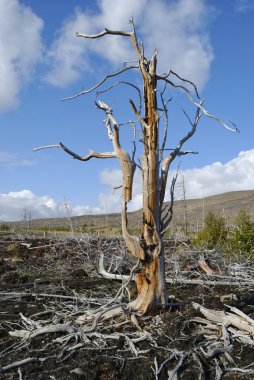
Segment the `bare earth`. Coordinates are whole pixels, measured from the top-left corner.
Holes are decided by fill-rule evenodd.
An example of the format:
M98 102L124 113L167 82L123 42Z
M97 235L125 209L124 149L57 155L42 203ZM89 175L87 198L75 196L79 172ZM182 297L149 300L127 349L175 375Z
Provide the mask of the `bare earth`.
M116 273L128 274L135 262L127 258L123 243L119 238L101 239L84 236L75 237L41 236L20 236L2 232L0 239L0 373L2 379L129 379L245 379L254 379L253 346L253 332L240 331L245 338L245 343L237 335L240 330L226 325L223 331L221 326L216 329L213 321L208 325L193 321L194 317L204 318L200 311L194 309L193 302L212 310L220 310L229 311L228 305L235 307L252 320L254 316L253 274L254 264L245 258L242 263L217 251L198 252L183 244L168 243L166 247L167 275L174 283L168 286L171 297L171 306L157 315L145 317L126 315L120 320L99 320L95 330L83 335L78 333L77 318L100 307L113 299L122 283L103 279L97 271L100 250L104 252L106 269ZM136 290L133 282L118 302L122 304L128 302L128 297L135 298ZM213 274L203 274L197 262L203 258L212 270ZM229 281L229 285L215 285L206 281ZM27 335L17 338L17 331L27 331ZM53 331L43 333L41 329L53 326ZM192 284L193 279L203 281L202 285ZM70 331L54 331L61 326L63 330L70 326ZM248 286L242 283L244 279L250 282ZM188 284L181 283L181 279L188 280Z

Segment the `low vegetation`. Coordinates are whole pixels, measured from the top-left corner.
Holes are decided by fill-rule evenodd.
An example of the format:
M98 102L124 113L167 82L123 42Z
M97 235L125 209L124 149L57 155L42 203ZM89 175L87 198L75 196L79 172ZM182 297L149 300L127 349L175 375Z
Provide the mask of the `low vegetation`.
M204 222L204 228L200 231L197 234L197 236L195 240L195 244L202 246L204 246L210 249L214 248L216 246L220 246L224 244L227 238L228 232L226 224L224 217L220 216L216 216L214 213L210 212L206 215Z
M214 213L210 212L206 215L204 222L204 228L198 232L196 237L194 240L194 245L212 249L217 246L230 254L243 255L250 254L254 256L254 222L250 218L250 217L245 210L240 210L238 214L230 225L227 222L224 216L216 216Z
M5 224L1 224L0 227L0 231L9 231L10 229L10 228L7 224L3 223Z
M235 252L246 253L250 253L254 256L254 222L250 221L250 216L243 210L241 210L235 219L233 228L228 234L228 244L231 250Z

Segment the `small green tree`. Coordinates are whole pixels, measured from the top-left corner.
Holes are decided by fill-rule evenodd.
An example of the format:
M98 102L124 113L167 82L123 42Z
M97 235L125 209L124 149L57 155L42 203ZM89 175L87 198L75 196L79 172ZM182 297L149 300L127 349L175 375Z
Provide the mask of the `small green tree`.
M230 235L229 244L230 250L237 251L241 253L254 253L254 223L250 220L250 216L246 212L245 210L240 210L234 221L234 227Z
M6 224L1 224L0 227L0 231L9 231L10 229L10 227Z
M198 233L195 242L198 245L206 246L208 248L213 248L216 246L220 246L224 245L227 238L228 232L224 217L220 216L216 216L214 213L210 212L206 215L204 222L204 228L199 232Z

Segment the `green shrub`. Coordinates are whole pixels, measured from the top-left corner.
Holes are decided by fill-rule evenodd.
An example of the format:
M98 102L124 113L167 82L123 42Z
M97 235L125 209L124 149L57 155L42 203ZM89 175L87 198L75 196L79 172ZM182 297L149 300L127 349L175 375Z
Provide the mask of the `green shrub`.
M197 246L198 245L204 246L210 249L214 248L216 246L223 246L225 243L227 238L228 232L224 217L215 215L211 212L209 212L206 216L204 222L204 228L200 231L198 233L196 238L194 242Z
M10 229L10 227L6 224L1 224L0 227L0 231L9 231Z
M229 241L229 246L231 250L236 251L242 253L254 253L254 223L250 219L249 215L247 214L245 210L240 210L237 216L234 221L234 225L233 229L230 234Z

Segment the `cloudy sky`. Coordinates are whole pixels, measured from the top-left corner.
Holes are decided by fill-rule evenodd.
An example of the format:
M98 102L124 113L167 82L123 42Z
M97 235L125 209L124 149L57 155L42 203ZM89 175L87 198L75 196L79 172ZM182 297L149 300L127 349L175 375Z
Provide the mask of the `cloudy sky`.
M60 216L65 214L65 201L73 215L120 210L121 196L119 191L113 194L112 189L121 183L121 174L116 160L94 160L84 163L74 160L59 149L51 149L33 152L33 147L63 143L78 154L85 155L89 149L101 152L112 150L103 123L104 115L94 108L95 92L70 101L62 102L64 98L91 87L107 73L112 73L122 68L123 62L135 59L129 39L113 36L98 40L86 40L75 37L76 32L97 33L105 28L129 31L128 21L133 15L137 28L138 38L144 43L146 55L150 57L154 48L158 48L158 71L162 73L172 69L196 83L208 110L227 122L232 121L240 128L240 134L230 132L214 121L203 117L196 134L185 148L198 151L198 155L186 156L181 160L179 182L184 178L188 198L200 197L235 190L254 189L254 131L253 124L254 52L253 47L254 25L254 0L178 0L71 0L52 1L18 0L0 0L0 76L1 80L0 93L0 220L21 220L25 209L34 217ZM193 117L195 111L180 92L169 89L168 97L174 96L169 105L169 139L167 145L172 150L189 129L188 121L183 118L182 107ZM129 105L130 96L135 100L136 94L119 85L110 92L102 93L99 98L106 101L113 109L119 122L123 123L133 118ZM135 182L134 195L130 210L141 207L140 179L137 175ZM121 129L122 143L127 149L131 149L132 132L130 127L125 125ZM141 80L135 72L122 75L122 80L129 80L139 86ZM115 79L103 86L102 90L115 83Z

